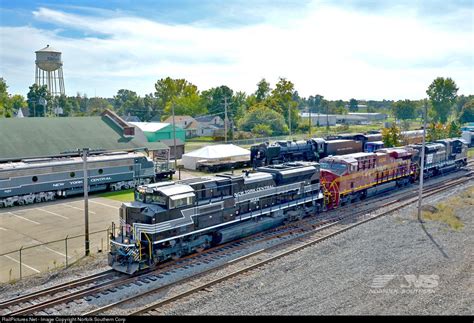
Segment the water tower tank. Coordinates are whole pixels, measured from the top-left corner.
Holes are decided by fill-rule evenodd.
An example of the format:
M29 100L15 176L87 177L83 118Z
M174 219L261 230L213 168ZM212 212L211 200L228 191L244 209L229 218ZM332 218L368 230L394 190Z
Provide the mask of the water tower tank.
M53 96L57 96L65 94L63 72L62 67L63 65L61 57L61 52L47 45L46 47L35 52L36 54L36 64L35 83L39 85L39 86L46 85L48 90Z
M61 56L61 52L54 49L48 45L44 48L35 52L36 54L36 65L41 69L47 71L53 71L59 69L62 65Z

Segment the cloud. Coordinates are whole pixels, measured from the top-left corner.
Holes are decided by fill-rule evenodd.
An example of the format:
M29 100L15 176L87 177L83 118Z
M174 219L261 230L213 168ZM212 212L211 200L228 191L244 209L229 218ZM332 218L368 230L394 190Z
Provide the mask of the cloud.
M285 11L275 8L265 18L257 22L230 27L223 27L202 20L191 24L171 24L116 12L86 11L81 14L41 7L33 12L35 20L54 28L26 26L0 28L2 45L0 74L6 78L11 90L24 93L34 80L34 51L49 44L63 52L66 91L72 96L76 91L110 97L120 88L127 88L142 94L153 92L153 86L157 79L168 76L188 79L202 90L225 84L236 90L242 90L248 93L255 91L256 84L263 76L274 84L282 76L292 81L302 96L321 94L330 99L346 99L419 98L425 96L425 90L436 76L450 76L457 82L461 93L473 93L472 30L461 30L433 25L429 20L420 20L416 9L393 10L380 14L318 2L306 5L303 12L286 16ZM259 6L255 15L260 15L264 8Z

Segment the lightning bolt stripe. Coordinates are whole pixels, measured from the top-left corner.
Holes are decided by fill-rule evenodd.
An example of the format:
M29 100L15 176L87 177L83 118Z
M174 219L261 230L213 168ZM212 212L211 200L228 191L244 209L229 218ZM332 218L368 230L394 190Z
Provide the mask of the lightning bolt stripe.
M386 286L395 276L396 275L377 275L373 280L371 286L369 287L374 288L382 288Z

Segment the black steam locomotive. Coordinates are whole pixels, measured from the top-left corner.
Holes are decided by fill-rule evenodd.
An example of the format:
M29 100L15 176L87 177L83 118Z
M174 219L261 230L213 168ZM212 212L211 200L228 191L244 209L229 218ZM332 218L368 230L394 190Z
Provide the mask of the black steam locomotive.
M333 155L341 155L362 152L373 152L384 147L381 133L375 133L364 134L360 133L348 133L328 136L326 139L320 138L312 138L307 140L293 141L278 141L271 143L267 142L252 146L250 149L251 153L251 164L254 168L265 165L278 164L291 161L296 161L300 160L307 161L319 161L319 159ZM421 143L423 133L422 129L412 131L403 131L401 134L407 144L414 144Z
M382 139L381 134L371 134L367 135L361 134L340 134L340 135L328 137L327 139L319 138L312 138L307 140L293 141L278 141L271 143L266 142L258 145L255 145L250 148L251 154L251 163L254 168L265 165L277 164L292 161L302 160L307 161L319 161L319 159L332 155L340 155L361 152L370 147L368 150L373 151L383 147L383 143L379 141Z

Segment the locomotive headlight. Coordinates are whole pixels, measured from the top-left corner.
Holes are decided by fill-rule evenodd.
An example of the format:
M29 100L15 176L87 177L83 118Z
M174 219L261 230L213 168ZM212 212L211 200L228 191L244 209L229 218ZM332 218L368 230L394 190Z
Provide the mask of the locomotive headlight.
M127 238L125 238L124 241L125 244L128 244L129 243L129 239Z

